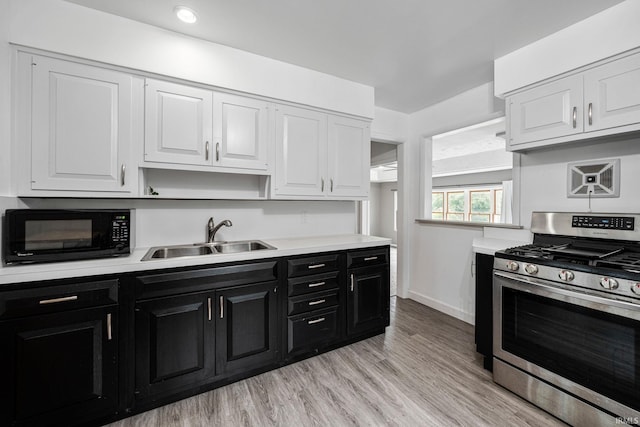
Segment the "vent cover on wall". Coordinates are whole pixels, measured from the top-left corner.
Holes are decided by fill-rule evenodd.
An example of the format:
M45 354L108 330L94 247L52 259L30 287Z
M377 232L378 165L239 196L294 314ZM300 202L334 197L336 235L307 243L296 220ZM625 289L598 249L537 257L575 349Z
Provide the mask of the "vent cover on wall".
M568 189L567 196L574 198L586 198L590 196L595 198L602 197L619 197L620 167L620 159L606 159L586 162L574 162L568 164Z

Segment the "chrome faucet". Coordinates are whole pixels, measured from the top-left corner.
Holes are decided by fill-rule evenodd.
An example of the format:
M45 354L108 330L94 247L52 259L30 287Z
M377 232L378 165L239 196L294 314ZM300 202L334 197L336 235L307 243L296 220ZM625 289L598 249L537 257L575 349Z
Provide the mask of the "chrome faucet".
M207 242L209 243L213 243L215 238L215 235L219 229L223 226L231 227L233 223L229 220L224 220L222 221L218 224L214 226L214 221L212 217L208 220L207 228L208 230L208 238Z

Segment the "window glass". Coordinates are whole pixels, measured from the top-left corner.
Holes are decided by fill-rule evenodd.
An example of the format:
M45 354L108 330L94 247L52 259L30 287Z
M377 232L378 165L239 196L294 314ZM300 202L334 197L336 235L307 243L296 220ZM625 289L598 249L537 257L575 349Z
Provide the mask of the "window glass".
M477 187L435 189L432 193L432 219L439 220L466 221L492 223L501 223L501 209L503 190L500 184L495 184L490 186Z

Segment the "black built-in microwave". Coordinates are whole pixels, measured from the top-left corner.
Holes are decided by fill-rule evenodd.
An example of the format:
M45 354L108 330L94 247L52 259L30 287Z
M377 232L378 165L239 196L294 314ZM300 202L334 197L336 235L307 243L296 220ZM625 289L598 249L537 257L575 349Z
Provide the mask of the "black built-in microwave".
M131 237L131 210L52 210L30 209L15 209L5 211L3 239L3 257L6 264L66 261L130 255Z

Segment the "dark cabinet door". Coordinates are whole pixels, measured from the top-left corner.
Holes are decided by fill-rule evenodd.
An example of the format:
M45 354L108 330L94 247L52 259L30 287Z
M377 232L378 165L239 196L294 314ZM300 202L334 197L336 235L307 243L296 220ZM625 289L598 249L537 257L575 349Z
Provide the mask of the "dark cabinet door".
M276 298L277 282L268 282L260 284L243 286L218 290L216 296L216 374L231 373L267 365L276 361L277 355L277 302Z
M78 424L116 413L117 396L117 306L112 306L62 312L16 319L0 322L0 338L2 345L0 356L0 425L67 425Z
M493 286L493 270L494 256L478 253L476 256L476 307L475 332L476 350L484 356L484 369L492 370L493 354Z
M389 324L389 265L378 266L349 270L347 300L347 334L354 335L383 328Z
M214 292L209 292L153 299L137 303L135 309L136 339L136 395L139 400L150 396L157 397L175 392L185 388L191 388L199 385L214 375L214 322L212 310Z

